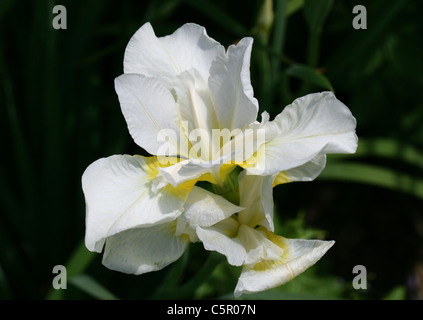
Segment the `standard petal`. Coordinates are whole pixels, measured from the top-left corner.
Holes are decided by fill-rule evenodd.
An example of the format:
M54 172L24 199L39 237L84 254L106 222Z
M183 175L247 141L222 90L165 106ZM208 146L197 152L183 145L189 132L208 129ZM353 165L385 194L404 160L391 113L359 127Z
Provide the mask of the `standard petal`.
M114 235L106 240L105 250L102 263L110 269L130 274L141 274L162 269L179 258L183 254L189 241L185 237L175 236L176 221L163 223L156 226L132 229L124 231Z
M349 109L330 92L323 92L309 95L296 99L293 104L286 107L269 125L276 124L280 130L278 136L266 142L258 148L254 164L246 169L250 174L267 175L274 175L280 172L301 166L320 154L341 153L355 153L357 146L357 137L355 133L356 121Z
M271 176L258 176L246 174L246 171L242 171L239 175L239 184L240 206L246 208L238 213L238 219L241 224L245 224L253 228L259 225L266 227L269 231L274 231L273 215L274 205L273 201L272 178Z
M169 89L169 84L173 82L174 78L178 71L178 66L172 62L172 58L162 44L160 40L156 36L150 23L145 23L131 38L125 50L124 59L124 73L134 73L141 74L148 77L154 77L166 84Z
M166 48L168 52L172 55L173 60L178 66L180 71L179 74L186 70L195 69L200 73L204 80L208 79L210 67L213 61L216 57L224 54L225 48L219 43L207 35L206 29L203 27L193 23L186 23L172 34L159 39Z
M243 38L238 44L229 46L226 54L217 57L213 62L210 70L209 87L211 98L215 107L220 127L231 130L239 128L243 128L256 120L258 109L258 103L254 96L253 90L250 80L250 61L253 39L251 38Z
M326 163L326 155L319 155L302 165L298 167L281 172L274 176L273 183L273 187L280 184L296 181L312 181L322 172L325 167Z
M86 169L82 177L82 186L85 197L87 210L85 243L88 249L92 251L101 252L105 239L112 235L125 230L141 226L149 226L159 223L176 219L183 212L183 205L194 183L190 184L184 184L177 188L168 184L158 190L153 190L153 183L158 174L156 157L145 158L140 156L116 155L110 157L97 160Z
M213 130L218 128L218 123L215 110L210 98L207 86L205 82L201 77L198 71L197 70L186 71L177 77L178 80L174 87L177 101L177 108L180 120L183 126L185 135L187 136L192 146L189 151L189 158L199 158L204 160L208 160L212 158L213 143L212 138Z
M115 79L115 88L118 95L122 111L128 126L129 131L135 142L141 147L151 154L167 156L180 154L185 156L183 148L178 147L185 144L179 140L186 138L179 134L180 125L179 118L174 98L168 89L156 79L137 74L123 74Z
M216 56L224 54L224 47L208 36L205 29L198 25L191 23L186 24L179 28L171 35L159 38L155 34L153 29L150 23L146 23L136 32L130 40L126 48L124 58L124 73L137 73L156 78L163 82L169 88L173 88L176 75L191 69L195 69L199 71L205 81L208 79L210 66Z
M288 239L274 235L268 237L285 251L280 261L269 260L258 263L252 267L246 266L243 269L234 292L235 297L239 297L241 294L248 293L258 292L273 288L283 284L291 280L316 263L333 245L334 241L309 240L297 239Z

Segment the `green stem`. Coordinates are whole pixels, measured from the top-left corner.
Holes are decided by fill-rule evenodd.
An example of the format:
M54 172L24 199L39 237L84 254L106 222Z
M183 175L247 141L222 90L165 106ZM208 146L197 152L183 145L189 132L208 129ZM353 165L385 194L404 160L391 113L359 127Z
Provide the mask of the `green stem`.
M312 31L310 34L308 45L308 65L312 67L316 67L318 63L319 58L320 40L320 32L318 31Z
M180 298L185 298L193 294L198 287L210 276L217 266L224 261L224 256L216 252L210 252L208 256L206 261L198 272L185 284L179 289L180 293L183 296Z
M283 55L283 47L285 40L286 21L287 19L286 12L287 0L278 0L275 2L276 6L276 12L273 31L272 48L277 55L271 56L271 61L273 76L273 82L277 77L281 60L278 56Z
M233 183L229 181L231 179L227 179L224 183L220 184L213 184L213 189L214 193L223 197L227 200L235 204L239 203L239 197L234 188Z
M320 34L321 34L320 30L310 30L310 34L308 42L307 63L309 67L315 68L317 65L319 60L320 40ZM302 95L309 93L311 87L311 83L308 81L303 81L301 86L299 90L299 94Z
M237 192L237 186L238 176L240 169L241 168L236 168L228 175L224 181L218 181L220 182L216 184L212 184L214 193L223 197L234 204L238 205L239 203L239 195Z
M197 288L201 286L207 279L212 273L219 264L224 261L224 256L216 252L210 252L206 260L202 266L196 274L187 282L181 286L172 288L166 287L165 290L159 290L154 293L151 297L151 299L185 299L193 297Z

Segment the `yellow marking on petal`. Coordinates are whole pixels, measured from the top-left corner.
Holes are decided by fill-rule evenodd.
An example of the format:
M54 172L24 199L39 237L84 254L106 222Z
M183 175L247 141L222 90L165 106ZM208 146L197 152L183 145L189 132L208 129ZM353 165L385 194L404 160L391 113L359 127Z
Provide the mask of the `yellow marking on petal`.
M265 271L278 267L282 265L287 261L283 258L289 254L289 249L285 238L281 236L276 235L272 232L268 231L266 228L260 227L259 228L259 229L265 231L267 238L278 246L283 249L283 255L282 255L280 260L265 260L260 262L256 264L251 268L252 267L246 267L252 269L255 271ZM294 277L292 272L289 268L289 266L285 267L288 268L288 272L292 275L292 279Z
M150 157L146 157L138 155L135 155L143 159L143 163L141 165L141 169L146 173L149 180L154 180L156 176L157 176L159 172L157 168L157 157L155 156Z
M230 173L235 169L236 165L234 162L230 162L223 164L220 168L218 178L216 175L209 173L203 175L198 178L198 181L205 181L209 182L213 184L218 184L224 182L227 178Z
M159 174L158 167L167 167L173 164L174 161L179 162L181 159L174 157L162 157L158 158L157 156L148 157L140 156L144 161L142 168L146 173L149 180L153 181L157 176ZM165 194L169 194L177 197L181 199L186 199L191 191L193 187L199 179L195 179L186 181L175 187L168 183L163 189Z
M232 162L227 163L222 165L219 172L219 177L221 181L225 181L229 174L234 170L237 165L232 161Z
M191 242L189 237L190 236L185 233L180 234L176 234L177 232L177 220L176 220L169 222L169 228L172 232L174 234L177 236L179 236L183 242L188 243L190 243Z
M289 177L286 173L287 172L282 171L274 178L272 186L275 187L277 185L291 182L290 178Z
M177 163L181 161L181 158L176 157L162 156L156 156L157 158L156 166L162 168L168 167Z
M170 183L168 184L164 187L164 191L173 195L181 199L186 199L194 186L198 179L193 179L195 180L189 180L182 183L176 187L172 186Z
M179 145L180 150L178 150L178 154L187 157L189 156L192 145L189 139L189 136L188 131L189 133L188 125L188 121L183 121L185 122L179 121L180 133L180 147Z
M257 158L258 152L256 151L250 158L240 163L237 163L239 166L245 169L247 169L255 166L257 162Z
M180 237L182 240L183 241L187 243L190 243L191 241L189 235L188 235L184 233L180 235Z

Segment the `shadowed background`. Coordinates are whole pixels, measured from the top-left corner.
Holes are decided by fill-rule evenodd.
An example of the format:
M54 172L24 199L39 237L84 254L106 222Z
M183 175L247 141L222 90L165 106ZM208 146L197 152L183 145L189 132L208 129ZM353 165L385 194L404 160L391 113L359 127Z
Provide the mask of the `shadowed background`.
M251 65L251 81L262 111L267 110L273 117L295 98L311 92L331 90L349 107L356 118L359 149L354 156L329 155L325 171L313 182L281 185L274 188L276 232L286 237L333 239L337 243L316 265L289 283L269 291L242 297L260 299L423 299L423 86L423 2L402 0L387 1L273 0L216 1L206 0L107 1L30 1L2 0L0 4L0 130L2 141L0 178L0 299L66 299L231 298L240 270L207 253L200 244L192 244L181 259L163 270L139 276L126 275L106 269L101 264L101 255L89 253L84 247L85 206L80 179L85 168L96 159L116 154L144 154L129 136L114 88L114 78L123 73L123 54L130 37L144 23L150 20L158 36L168 35L186 22L195 22L205 27L209 35L227 47L246 36L255 37ZM367 30L354 30L352 9L358 4L366 5L367 13ZM54 265L67 266L67 290L52 290ZM59 4L67 8L67 30L55 30L52 25L54 6ZM367 271L367 290L355 290L352 285L355 265L364 265Z

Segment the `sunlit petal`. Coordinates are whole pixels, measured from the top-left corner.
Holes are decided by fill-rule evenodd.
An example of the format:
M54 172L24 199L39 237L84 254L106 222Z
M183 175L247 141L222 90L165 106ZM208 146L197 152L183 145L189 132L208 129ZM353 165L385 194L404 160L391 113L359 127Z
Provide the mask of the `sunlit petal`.
M85 197L87 209L85 242L88 249L94 251L101 252L105 239L110 236L119 232L136 227L145 226L150 226L155 224L173 220L183 212L183 205L194 183L184 184L177 188L167 184L159 190L153 190L153 183L158 174L156 157L145 158L140 156L115 155L110 157L97 160L86 169L82 177L82 185Z
M115 88L118 94L119 99L122 111L128 126L129 131L135 142L151 154L158 155L174 155L181 154L180 147L181 143L180 139L186 139L179 134L180 125L179 118L174 99L171 93L162 83L155 79L136 74L124 74L115 79ZM168 148L164 148L166 143Z
M253 228L258 225L263 226L272 231L274 230L273 215L274 206L273 201L272 176L261 176L249 175L244 171L239 174L239 184L240 206L246 208L238 213L238 219L240 223L248 225Z
M280 260L268 260L258 263L252 267L250 266L244 266L236 287L234 293L235 297L239 297L242 293L252 293L267 290L283 284L291 280L316 263L333 245L334 241L309 240L295 239L288 239L274 235L267 235L271 240L283 249L283 254Z
M247 253L239 238L236 237L238 231L239 223L233 218L228 218L210 227L197 227L196 231L199 238L203 243L205 250L216 251L226 256L229 264L239 266L244 263Z
M292 104L288 106L270 123L276 124L279 129L279 134L274 138L269 140L258 148L254 165L247 168L249 174L274 175L280 172L301 166L320 154L339 153L354 153L357 147L357 137L355 133L356 121L349 109L330 92L323 92L309 95L296 99Z
M258 109L258 103L254 96L253 90L250 80L250 63L251 51L253 42L253 38L244 38L235 45L229 46L226 54L217 57L213 62L210 70L209 87L212 101L216 109L219 124L220 128L226 128L230 130L239 128L243 128L256 120Z
M176 221L159 224L151 227L130 229L116 234L106 240L105 251L103 257L103 264L110 269L126 273L138 275L144 273L159 270L165 267L179 258L183 253L189 241L185 237L175 236Z
M184 208L183 218L189 221L193 225L197 225L203 227L209 227L229 217L233 214L242 210L244 208L234 205L223 197L198 187L194 187L185 203Z
M216 162L204 161L196 159L187 159L179 162L171 166L168 166L163 168L159 168L159 170L165 180L169 183L176 187L177 186L184 182L202 178L204 180L215 183L218 181L219 177L220 168L222 167L222 163Z
M194 186L184 206L184 212L177 220L177 229L176 234L179 235L186 234L189 238L191 242L195 242L199 240L196 231L197 227L209 227L229 217L233 214L243 209L240 207L233 204L224 198L202 188Z
M212 153L212 140L213 129L218 129L218 123L215 110L209 94L206 82L203 80L198 71L194 70L186 71L176 77L178 80L174 87L177 101L177 108L180 120L183 125L185 135L189 138L191 148L187 154L191 158L199 158L205 160L211 159Z
M198 25L191 23L185 24L170 35L158 38L155 34L153 29L150 23L146 23L132 36L126 48L124 58L124 73L136 73L155 78L161 81L169 88L173 88L175 81L177 75L185 71L192 69L196 69L200 73L204 80L208 80L210 66L215 57L224 53L224 47L208 36L205 29Z
M317 155L313 159L298 167L283 171L277 174L274 178L273 182L273 186L285 183L296 181L312 181L322 172L325 167L326 163L326 155Z

